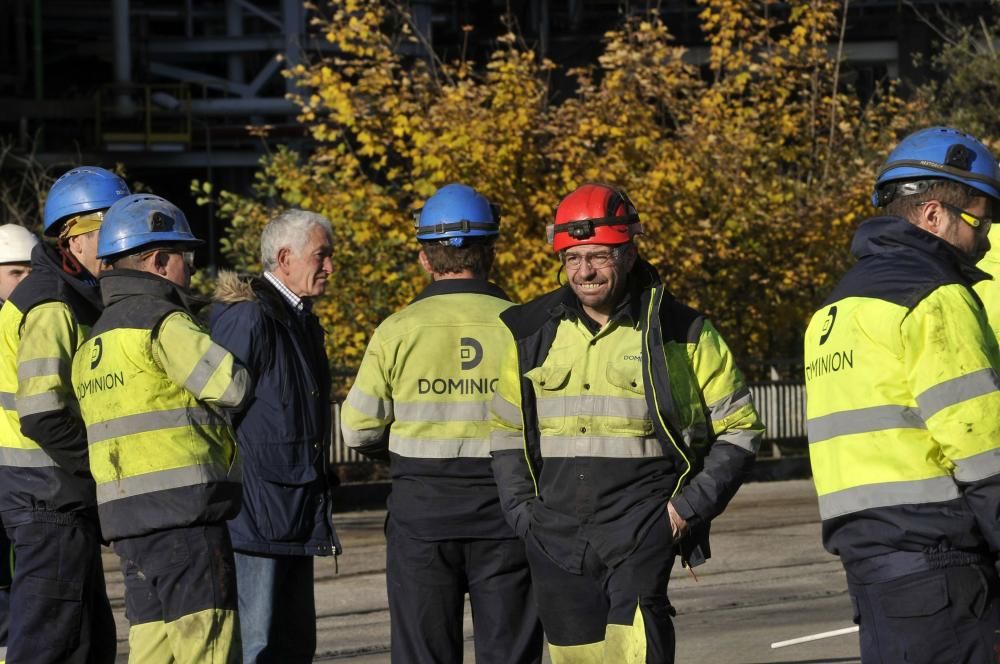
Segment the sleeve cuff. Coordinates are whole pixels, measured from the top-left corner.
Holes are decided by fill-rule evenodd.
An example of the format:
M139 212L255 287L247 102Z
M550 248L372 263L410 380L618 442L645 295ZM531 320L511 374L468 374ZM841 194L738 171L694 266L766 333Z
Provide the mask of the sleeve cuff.
M679 494L670 499L670 501L679 516L692 525L698 521L697 514L687 499L681 494Z

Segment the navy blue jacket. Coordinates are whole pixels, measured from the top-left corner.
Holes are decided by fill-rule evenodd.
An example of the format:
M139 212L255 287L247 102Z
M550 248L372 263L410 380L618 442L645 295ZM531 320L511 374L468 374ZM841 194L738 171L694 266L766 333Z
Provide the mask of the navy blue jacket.
M232 416L243 467L243 509L229 524L233 548L241 552L277 555L328 555L341 551L331 517L332 506L327 457L331 426L329 367L323 344L323 331L313 313L297 313L267 280L256 278L242 281L235 274L222 272L220 276L210 317L212 338L235 355L254 377L254 391L244 407Z

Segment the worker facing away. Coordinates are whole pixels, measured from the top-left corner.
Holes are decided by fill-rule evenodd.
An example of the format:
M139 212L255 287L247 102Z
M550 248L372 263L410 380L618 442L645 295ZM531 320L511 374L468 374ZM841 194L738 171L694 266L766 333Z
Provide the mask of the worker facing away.
M131 663L192 662L208 664L240 664L241 654L233 553L225 521L239 513L241 490L234 435L223 409L240 406L250 386L247 371L224 349L211 341L209 334L193 317L188 292L196 240L182 211L163 198L141 194L123 198L108 210L98 244L98 257L113 268L101 276L100 287L105 308L73 363L73 382L87 429L91 469L97 486L97 500L102 532L122 561Z
M933 127L910 134L890 153L877 176L872 203L885 213L860 224L850 250L857 260L809 322L804 341L809 449L826 550L839 556L845 568L864 663L927 662L995 663L1000 646L1000 602L995 564L1000 543L1000 353L983 309L971 287L989 276L974 266L990 247L987 235L1000 200L1000 172L995 157L977 139L951 128Z
M462 660L464 596L469 593L473 616L476 661L482 664L531 664L541 660L542 634L531 594L531 582L523 545L504 518L490 467L488 406L499 372L499 351L507 334L497 315L511 305L503 290L488 281L500 228L499 210L470 186L449 183L428 199L417 219L418 261L432 280L410 305L386 319L375 331L342 411L343 436L348 445L373 458L389 458L392 483L387 524L387 580L390 611L392 661L399 664L415 662L458 662Z
M0 516L14 547L17 569L11 587L11 606L7 653L8 661L27 664L100 664L114 662L116 647L115 627L105 587L100 551L101 536L96 512L94 483L88 464L86 434L70 379L71 361L102 309L96 278L102 267L96 255L98 232L106 209L130 192L123 179L99 167L83 166L63 174L48 191L43 213L43 231L55 244L38 244L31 249L32 272L14 289L0 311Z
M526 304L506 309L500 316L509 329L492 409L494 426L491 448L502 507L516 533L525 539L536 597L553 664L594 663L629 664L674 662L675 645L667 587L675 555L687 565L700 564L707 556L710 521L724 510L753 463L763 430L745 383L724 340L707 318L674 299L632 241L642 231L637 211L622 189L588 182L563 198L548 237L566 272L567 284Z

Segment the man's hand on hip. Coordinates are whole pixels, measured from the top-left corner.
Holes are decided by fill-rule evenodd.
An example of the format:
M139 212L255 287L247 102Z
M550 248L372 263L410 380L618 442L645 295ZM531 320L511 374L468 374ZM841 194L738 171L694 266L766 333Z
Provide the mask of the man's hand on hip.
M667 505L667 511L670 521L674 540L678 540L687 535L689 528L687 521L678 514L672 503L668 500Z

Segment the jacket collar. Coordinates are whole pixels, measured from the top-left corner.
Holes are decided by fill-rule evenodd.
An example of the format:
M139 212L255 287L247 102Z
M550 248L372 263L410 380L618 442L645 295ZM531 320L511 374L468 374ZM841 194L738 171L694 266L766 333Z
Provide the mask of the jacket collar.
M31 254L32 270L50 274L59 281L67 288L78 294L94 307L99 312L102 308L100 292L96 281L91 281L92 278L82 280L69 274L62 269L62 258L57 249L42 241L34 247Z
M193 313L205 303L185 290L159 275L147 272L128 269L113 269L100 275L100 291L106 308L127 298L137 296L147 296L170 301Z
M454 294L458 293L487 295L508 301L510 299L501 288L491 282L478 278L461 278L457 279L444 279L431 282L413 299L411 303L437 295Z
M915 250L938 262L943 262L955 270L970 283L976 282L991 278L989 274L976 267L964 253L944 240L900 217L884 216L868 219L859 226L852 241L851 252L859 260L869 257L901 250Z

